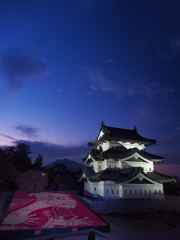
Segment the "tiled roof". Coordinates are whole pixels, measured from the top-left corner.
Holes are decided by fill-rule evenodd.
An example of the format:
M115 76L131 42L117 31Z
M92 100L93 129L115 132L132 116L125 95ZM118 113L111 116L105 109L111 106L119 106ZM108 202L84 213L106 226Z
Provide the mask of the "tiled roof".
M120 182L128 178L128 176L132 174L133 171L134 173L134 168L128 169L108 169L102 170L96 173L94 172L93 167L86 167L84 170L84 172L88 180L93 182L94 181L103 181L112 180L118 182Z
M92 159L88 159L89 154L93 159L97 160L96 159L100 160L98 159L99 157L99 153L100 155L101 151L96 149L93 149L89 150L87 155L85 155L87 156L82 159L83 161L88 163L92 161Z
M123 141L127 142L128 141L133 142L142 143L146 145L151 145L156 143L156 140L152 139L145 138L138 134L137 130L135 129L132 130L128 129L118 128L105 126L104 123L101 127L99 132L101 131L105 134L99 139L96 138L96 140L87 144L90 146L96 146L101 142L106 140L111 141Z
M159 161L157 160L162 161L165 159L163 157L152 154L145 151L137 151L141 156L149 160L155 161Z
M124 178L124 174L122 174L120 169L107 169L105 170L104 170L97 174L98 177L101 181L106 180L120 181Z
M138 174L141 172L143 173L143 169L139 167L140 168L134 168L132 172L129 172L131 173L127 175L122 181L123 182L125 182L133 178Z
M89 181L93 181L91 179L95 174L93 167L85 167L83 170L83 171L85 175Z
M170 176L165 175L154 171L155 172L148 172L147 175L148 177L155 180L159 182L164 182L173 181L176 179Z
M106 181L110 180L121 183L128 181L132 179L136 176L141 172L143 175L152 180L156 182L163 182L170 181L174 181L175 179L169 176L164 175L156 172L152 172L144 173L142 168L138 168L122 169L108 169L102 170L96 173L94 172L93 167L86 167L84 170L84 172L88 180L93 182L102 181Z
M155 155L141 150L139 150L136 148L125 151L109 149L108 150L103 152L103 151L95 149L91 149L88 154L86 158L83 159L84 163L86 161L89 154L90 154L93 159L97 161L107 159L109 158L120 159L126 158L131 156L135 153L137 153L144 158L151 161L159 162L164 160L164 158L160 156ZM90 160L90 158L88 162L92 161Z

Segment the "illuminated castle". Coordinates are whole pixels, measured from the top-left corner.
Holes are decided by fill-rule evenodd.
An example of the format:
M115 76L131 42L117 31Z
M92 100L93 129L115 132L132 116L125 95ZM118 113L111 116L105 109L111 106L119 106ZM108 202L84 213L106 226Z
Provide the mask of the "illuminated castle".
M90 166L84 168L80 181L84 181L84 195L106 199L143 199L162 198L164 197L163 186L163 182L174 180L167 176L154 171L154 163L164 161L164 157L156 156L145 151L145 148L156 143L157 140L145 138L138 134L136 127L132 130L105 126L103 122L102 123L98 135L95 141L88 143L89 146L97 148L95 149L91 149L83 160L87 165L87 162Z

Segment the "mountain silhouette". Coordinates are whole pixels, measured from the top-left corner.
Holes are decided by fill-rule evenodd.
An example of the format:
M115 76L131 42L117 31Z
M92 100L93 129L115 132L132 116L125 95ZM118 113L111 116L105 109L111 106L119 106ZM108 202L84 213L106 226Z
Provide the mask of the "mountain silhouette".
M49 168L53 167L57 164L65 164L68 170L73 171L75 171L79 169L83 169L85 166L82 164L78 163L78 162L67 159L61 159L63 160L57 159L59 160L56 160L53 162L47 165L43 166L45 168Z

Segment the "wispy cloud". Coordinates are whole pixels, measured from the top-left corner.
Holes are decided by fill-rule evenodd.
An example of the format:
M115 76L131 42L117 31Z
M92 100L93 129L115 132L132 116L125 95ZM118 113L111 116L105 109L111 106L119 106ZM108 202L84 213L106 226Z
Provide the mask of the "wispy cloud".
M103 70L101 69L94 68L84 67L85 72L87 75L89 81L91 82L91 86L90 87L92 91L95 91L100 90L104 92L117 92L119 88L119 86L112 81L108 79L105 75L104 73L103 75Z
M128 86L127 91L127 95L132 96L138 95L142 95L143 96L145 100L154 101L156 101L160 94L162 98L168 96L174 92L174 90L168 86L166 85L163 86L156 82L152 82L147 80L140 80L138 81L132 81Z
M171 50L172 56L175 56L180 54L180 34L177 34L175 37L170 40L169 45Z
M50 68L43 58L41 57L39 53L31 50L17 48L15 49L11 49L8 51L4 53L0 53L0 62L1 70L5 77L7 81L7 85L12 89L17 90L21 89L23 86L24 80L30 78L36 78L41 77L49 73L50 73L51 69Z
M151 102L145 101L140 103L135 106L133 110L134 112L133 118L134 122L138 125L152 125L152 120L155 124L156 122L156 128L158 125L161 129L165 125L169 127L169 131L168 134L170 134L170 131L174 131L172 126L178 126L179 120L180 120L179 111L179 105L177 102L171 101L171 97L167 97L167 98L162 97L162 99L160 99L153 103ZM176 132L179 128L177 127ZM163 109L165 108L166 110Z
M178 33L177 32L176 36L175 36L169 40L168 45L167 43L167 48L163 49L159 49L157 52L160 57L167 60L168 59L172 58L180 54L180 34Z
M57 90L57 93L61 93L62 91L59 87Z
M0 136L5 137L5 138L10 140L14 140L16 139L8 135L4 134L0 134Z
M113 62L113 60L111 59L109 59L105 62L108 64L112 64Z
M25 135L29 137L36 137L38 136L37 132L38 134L38 129L34 127L26 125L21 124L21 125L16 126L13 128L19 131Z
M173 89L166 85L160 85L159 83L150 81L145 79L134 80L132 77L127 79L127 77L122 76L122 77L118 79L116 77L115 81L108 79L108 78L103 70L104 69L100 69L92 67L84 67L84 70L88 80L90 83L90 91L101 91L105 93L115 93L115 96L118 97L122 98L127 97L133 97L142 96L144 100L149 101L155 101L159 98L159 94L162 97L166 97L173 93L174 91Z
M166 85L162 85L162 84L156 82L152 82L148 80L145 80L141 81L137 81L133 82L129 85L127 93L128 93L129 97L132 97L132 102L134 99L134 105L132 117L134 122L137 124L151 124L152 120L158 125L166 124L177 120L179 116L179 112L178 114L177 109L178 104L174 101L172 100L174 91L173 89ZM163 110L166 105L166 111Z
M133 77L122 73L122 75L119 74L117 79L115 76L115 81L109 80L106 76L106 72L101 69L86 67L84 69L86 75L85 79L90 83L89 90L89 94L96 93L94 92L100 91L105 94L111 94L118 99L127 101L125 102L130 105L130 109L133 106L131 117L133 121L137 124L148 123L153 119L158 124L166 124L177 120L179 116L177 109L179 109L177 101L174 101L173 96L174 90L170 86L153 81L150 81L149 77L140 76L134 80ZM166 111L164 111L164 106L166 106Z

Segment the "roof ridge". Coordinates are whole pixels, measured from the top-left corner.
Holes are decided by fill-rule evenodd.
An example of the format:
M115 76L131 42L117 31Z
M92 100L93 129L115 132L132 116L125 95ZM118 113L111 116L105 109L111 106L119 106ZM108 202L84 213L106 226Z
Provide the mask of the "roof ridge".
M125 130L128 131L126 130L132 131L136 131L133 129L121 128L117 127L105 126L104 124L104 127L118 129Z

